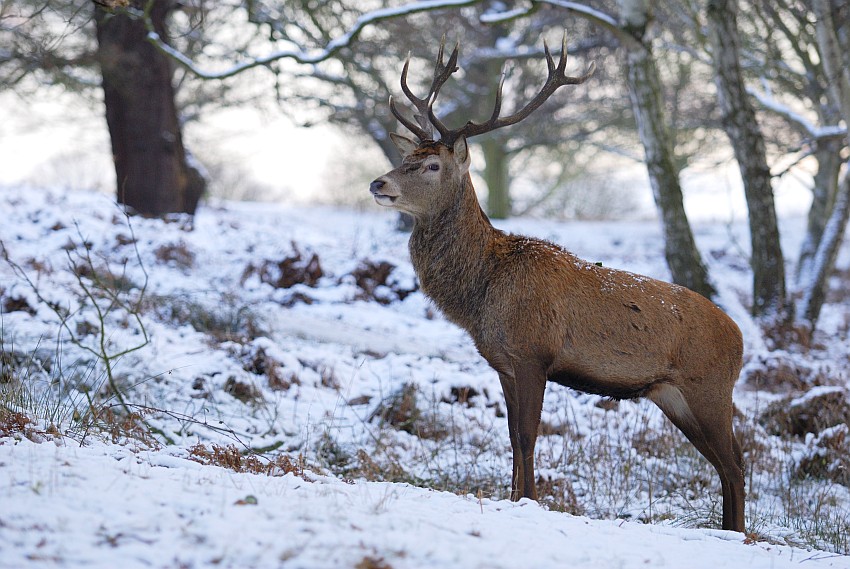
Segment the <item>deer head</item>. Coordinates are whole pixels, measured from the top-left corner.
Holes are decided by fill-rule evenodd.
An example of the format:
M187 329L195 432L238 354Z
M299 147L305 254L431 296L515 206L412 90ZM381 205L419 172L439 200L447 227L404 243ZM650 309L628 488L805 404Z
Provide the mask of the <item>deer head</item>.
M469 167L468 138L518 123L536 110L561 86L581 84L595 72L595 63L591 64L584 75L576 77L566 75L567 53L565 32L562 42L560 58L556 64L544 40L544 48L548 71L548 76L542 88L527 104L509 116L501 116L502 92L505 77L503 73L497 89L494 107L489 119L481 124L470 121L458 128L450 130L434 112L434 104L442 87L457 69L459 45L455 46L446 64L444 60L445 35L442 39L436 61L433 79L427 95L423 98L416 97L407 84L410 58L405 62L401 76L401 89L416 111L412 121L399 111L392 96L389 102L392 114L418 138L418 142L397 134L391 134L392 140L404 158L401 166L371 183L370 190L379 205L395 208L417 217L438 213L450 205L466 187L471 191L471 183L467 184Z

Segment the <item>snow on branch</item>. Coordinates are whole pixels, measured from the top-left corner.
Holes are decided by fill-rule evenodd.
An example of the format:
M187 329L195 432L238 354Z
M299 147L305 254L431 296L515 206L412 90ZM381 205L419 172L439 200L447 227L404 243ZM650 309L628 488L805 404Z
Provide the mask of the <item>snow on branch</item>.
M617 22L613 17L606 13L592 8L583 4L575 2L563 0L536 0L542 3L549 4L558 7L563 8L576 13L589 20L613 32L618 35L623 33Z
M479 17L479 21L484 24L495 24L508 22L518 18L525 17L531 14L537 8L538 4L535 2L531 2L527 6L510 9L502 11L496 11L483 14Z
M482 15L479 19L482 23L490 24L503 22L530 15L542 4L546 4L567 10L584 19L610 32L621 42L628 47L639 47L637 40L620 26L615 18L604 12L590 7L581 3L567 0L531 0L528 6L518 8L508 9L501 12L493 12Z
M807 136L813 140L818 140L830 138L840 138L847 135L847 128L838 125L818 126L808 119L775 99L768 88L763 92L747 86L747 92L758 100L762 107L782 117L799 129L803 131Z
M440 9L465 7L479 4L482 0L420 0L398 7L375 10L360 16L350 30L341 36L332 40L321 50L315 53L308 53L302 50L283 50L274 52L265 56L247 60L236 64L227 69L218 72L206 71L200 68L187 56L165 42L155 30L147 12L143 16L148 32L147 39L159 50L176 61L201 79L225 79L255 67L265 66L277 60L290 59L302 64L315 64L333 57L339 50L350 45L365 27L387 20L405 16L412 14Z

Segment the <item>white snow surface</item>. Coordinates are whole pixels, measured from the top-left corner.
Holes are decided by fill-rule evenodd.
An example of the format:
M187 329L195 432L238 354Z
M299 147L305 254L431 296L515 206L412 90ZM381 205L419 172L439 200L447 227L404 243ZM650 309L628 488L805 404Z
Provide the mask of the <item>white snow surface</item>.
M328 568L354 567L368 556L397 568L464 568L565 567L641 569L648 567L778 569L796 567L850 567L848 557L781 546L743 543L742 534L717 530L695 530L590 519L547 511L532 501L497 501L426 490L403 484L343 481L319 476L308 482L291 474L281 477L239 473L174 457L162 451L134 453L124 447L97 444L84 449L73 445L4 441L0 446L0 492L3 502L0 529L0 566L11 568L56 566L65 567L295 567ZM256 504L242 504L248 496L256 497Z
M110 197L92 193L7 187L0 190L0 240L8 257L25 271L45 299L73 309L82 303L68 264L86 246L96 264L105 263L139 285L145 276L134 260L137 249L148 278L146 296L156 301L142 315L151 344L116 361L116 372L130 402L152 409L145 419L170 436L174 443L157 446L69 430L36 443L24 437L0 438L0 568L55 567L320 567L465 568L470 567L729 568L850 567L850 558L818 550L750 540L735 532L677 527L682 523L644 524L637 522L651 498L629 492L617 508L625 519L592 519L549 510L528 499L515 503L479 495L458 495L396 483L336 479L315 468L303 477L241 473L188 460L188 449L197 442L264 447L271 445L312 459L316 441L329 433L340 447L354 449L372 437L398 437L384 442L406 465L423 454L429 458L410 475L425 479L450 470L463 477L489 473L509 484L510 456L506 420L495 412L502 400L498 379L463 332L441 318L419 291L387 305L361 299L351 273L364 259L396 265L391 277L404 289L415 282L406 251L407 235L394 230L395 217L377 209L364 212L265 204L217 202L203 204L190 231L185 224L133 218L129 225ZM497 224L506 230L551 239L589 261L668 280L659 228L653 223L582 222L569 223L522 219ZM720 290L719 302L744 330L748 366L766 357L764 344L745 308L750 276L745 263L746 226L695 225L695 233ZM0 261L0 297L25 299L35 311L0 312L4 342L26 354L61 350L67 368L98 369L64 332L57 343L58 321L7 263ZM450 452L406 435L381 433L368 416L375 404L406 382L433 396L447 424L458 427ZM600 399L553 386L547 391L543 420L569 422L576 437L654 420L630 405L613 414L594 406ZM174 322L167 310L182 303L195 312L206 309L237 318L249 311L258 318L264 333L244 343L212 340L194 324ZM272 288L246 268L293 254L318 255L325 273L316 287ZM840 375L848 367L847 310L834 307L824 314L813 358ZM298 379L286 390L271 390L243 361L260 350L278 362L281 376ZM116 313L106 319L113 349L139 342L141 334L131 321ZM251 406L223 392L229 378L257 387L263 403ZM85 305L70 321L84 346L94 340L84 332L99 324ZM454 387L471 387L480 394L469 407L444 402ZM786 220L785 250L796 252L805 220ZM751 391L738 390L735 401L745 413L753 404ZM559 448L561 437L541 437L540 452ZM103 378L95 373L82 378L102 390ZM850 252L845 244L838 265L847 268ZM45 417L33 417L40 430L49 427ZM483 440L498 451L475 451ZM192 254L181 262L181 249Z

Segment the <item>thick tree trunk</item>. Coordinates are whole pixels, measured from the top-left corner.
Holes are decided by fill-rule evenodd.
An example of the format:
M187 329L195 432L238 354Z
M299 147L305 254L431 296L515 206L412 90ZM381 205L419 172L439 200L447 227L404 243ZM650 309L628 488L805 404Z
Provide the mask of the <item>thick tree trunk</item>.
M672 138L665 122L661 83L658 71L649 45L643 40L647 22L647 4L642 0L621 0L621 25L626 33L635 38L636 42L624 42L627 54L629 92L641 142L644 148L646 163L656 205L660 211L665 240L665 255L674 282L710 298L715 292L709 281L707 271L696 245L684 208L678 170L675 164Z
M147 32L143 21L119 12L112 13L95 4L99 61L101 66L106 113L117 177L117 200L138 214L155 216L171 213L194 213L205 186L205 181L197 168L190 164L184 147L175 103L171 62L146 41ZM165 24L168 13L174 5L172 0L155 0L150 14L156 30L162 37L166 37ZM140 11L146 2L138 0L130 3Z
M485 162L483 177L488 189L487 206L487 213L491 218L504 219L510 216L512 211L512 206L509 189L510 182L509 169L509 158L502 143L498 140L491 137L485 137L479 142L483 151Z
M765 144L743 82L739 59L739 40L736 19L737 6L734 0L709 0L707 6L715 76L723 125L732 145L742 176L748 209L751 238L753 281L753 315L774 321L770 324L783 325L788 317L783 254L781 249L770 174L766 159Z

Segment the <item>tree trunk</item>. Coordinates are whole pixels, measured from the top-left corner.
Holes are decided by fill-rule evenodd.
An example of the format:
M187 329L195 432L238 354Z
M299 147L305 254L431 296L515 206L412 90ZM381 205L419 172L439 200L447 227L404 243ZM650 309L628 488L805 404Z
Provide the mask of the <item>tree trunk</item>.
M818 171L814 177L813 200L808 214L807 229L800 253L796 273L796 279L798 287L805 286L804 282L812 268L812 262L821 240L828 220L832 212L837 193L840 168L842 163L840 152L842 144L839 140L819 141L815 155L818 162Z
M796 319L810 337L813 332L826 297L828 278L834 268L836 259L850 215L850 162L846 168L833 211L824 230L822 239L813 258L809 272L801 277L803 284L803 296L797 308Z
M509 190L510 179L508 170L509 158L501 141L492 137L484 137L480 142L485 161L485 168L483 172L483 177L488 189L487 206L487 213L491 218L504 219L511 215L512 207Z
M665 123L661 81L649 44L645 42L644 36L648 19L646 3L642 0L621 0L621 25L626 33L635 38L636 42L623 42L627 52L628 81L630 97L645 155L646 163L656 205L660 211L665 240L665 256L674 282L710 298L715 292L709 281L707 271L696 245L684 208L678 170L675 164L672 138Z
M142 20L117 11L113 13L96 4L95 11L98 45L98 58L101 67L107 122L110 134L117 179L117 201L141 215L157 216L169 213L194 213L206 183L198 168L191 165L184 147L175 103L171 62L146 40L147 31ZM154 0L150 16L155 28L162 37L166 37L166 19L174 4L173 0ZM146 2L138 0L131 2L133 9L142 10Z
M803 297L798 307L796 315L799 323L806 329L810 336L813 331L826 296L829 275L833 270L838 251L850 216L850 161L846 166L833 211L826 226L811 265L810 273L801 279L807 283L803 290ZM813 4L816 17L816 27L818 46L828 84L846 124L850 125L850 72L843 63L841 41L832 16L834 5L830 0L815 0Z
M715 78L723 125L732 145L741 172L748 209L752 251L751 262L753 273L753 298L752 313L776 326L786 323L789 316L786 295L784 261L781 249L770 174L766 159L765 144L744 85L739 60L739 39L736 21L736 0L709 0L707 6Z

